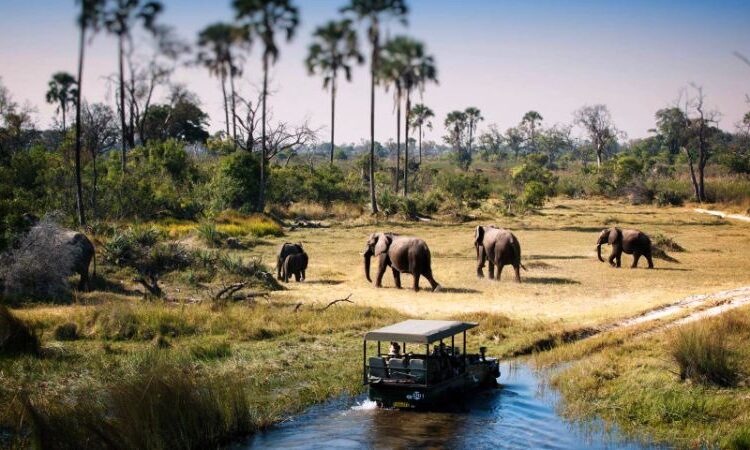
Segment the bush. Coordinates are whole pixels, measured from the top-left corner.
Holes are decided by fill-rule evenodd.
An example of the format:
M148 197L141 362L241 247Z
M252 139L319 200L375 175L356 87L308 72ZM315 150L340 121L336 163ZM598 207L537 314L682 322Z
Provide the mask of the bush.
M682 380L690 380L704 384L713 384L721 386L732 386L738 378L738 370L734 358L734 352L729 348L726 330L716 323L711 322L703 323L699 322L681 327L674 333L671 343L672 348L671 352L672 357L679 367L679 375Z
M655 196L655 200L657 205L662 207L667 206L682 206L684 203L684 197L677 192L669 190L663 191L658 191Z
M0 305L0 354L5 355L32 354L38 354L40 347L39 339L30 326L14 316L7 307Z
M65 323L57 326L54 331L54 336L56 340L61 341L72 341L78 339L78 328L75 323L69 322L71 323Z
M652 238L652 242L654 246L660 248L665 249L676 252L685 252L685 248L679 244L672 238L660 233L656 233Z
M209 184L209 188L211 200L211 209L215 211L222 211L226 209L235 209L245 212L253 212L257 204L259 192L259 161L255 154L244 151L238 151L222 159L216 175Z
M438 175L437 182L437 188L456 204L460 205L466 202L475 202L488 198L490 193L489 182L487 178L479 174L470 174L460 173L444 172Z
M65 231L61 228L51 219L47 217L29 231L21 240L17 248L12 249L0 256L0 278L4 293L8 297L27 300L68 300L70 292L67 278L73 273L73 266L80 250L76 247L67 245L67 241L64 236Z
M215 224L210 222L202 222L196 229L198 235L201 240L209 247L220 247L223 243L226 237L226 235L218 230Z
M539 182L535 181L531 181L526 183L521 200L525 206L532 208L539 208L543 207L547 196L547 188Z

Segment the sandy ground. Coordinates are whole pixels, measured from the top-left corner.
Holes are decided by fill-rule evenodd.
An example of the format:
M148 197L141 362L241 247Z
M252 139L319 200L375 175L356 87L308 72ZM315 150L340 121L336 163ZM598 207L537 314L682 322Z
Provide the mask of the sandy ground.
M645 311L676 302L688 296L750 285L750 224L698 214L687 208L664 208L633 206L616 202L567 200L550 205L537 215L508 218L496 215L490 205L486 209L486 219L471 223L451 224L433 222L394 223L360 226L335 225L329 228L299 229L248 252L260 256L271 266L275 260L274 255L279 242L303 242L310 257L307 282L289 283L287 290L274 293L272 297L323 303L350 295L355 303L396 308L417 317L446 317L457 313L475 311L495 312L526 320L558 321L579 325L595 325L635 316ZM401 276L404 289L396 290L389 270L384 277L384 288L376 289L365 280L361 253L369 234L376 231L390 231L424 238L432 251L434 276L444 289L435 293L425 290L416 293L406 287L412 284L410 275ZM595 243L600 229L613 225L640 229L652 236L660 233L670 237L685 248L686 252L669 252L679 263L655 260L656 270L645 270L645 260L638 269L630 269L631 256L623 255L623 268L616 269L596 260ZM522 274L522 284L513 283L513 268L506 267L501 282L477 279L475 253L472 244L475 225L491 223L511 229L521 241L524 264L530 269ZM605 258L610 248L603 247ZM377 263L373 260L373 277Z

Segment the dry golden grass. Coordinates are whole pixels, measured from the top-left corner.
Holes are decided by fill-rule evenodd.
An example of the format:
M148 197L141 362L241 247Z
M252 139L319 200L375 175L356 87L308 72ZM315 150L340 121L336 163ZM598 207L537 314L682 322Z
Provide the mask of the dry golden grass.
M497 312L517 319L559 322L564 325L588 326L632 315L654 307L672 302L689 295L731 288L750 283L750 265L746 256L750 250L750 224L727 221L694 213L690 208L660 208L648 206L633 206L615 201L563 200L551 204L536 215L509 218L497 216L462 224L428 223L386 223L339 226L323 229L301 229L270 241L273 245L258 246L252 254L261 254L267 263L273 262L277 244L286 241L303 242L310 257L307 282L287 284L288 290L272 294L277 298L315 302L344 297L350 293L355 303L390 307L418 317L445 317L468 312ZM427 290L416 293L409 289L413 281L409 275L402 277L403 290L395 290L390 270L384 275L384 289L375 289L365 280L361 253L368 235L378 229L425 238L432 252L434 276L443 288L442 292L432 293ZM637 228L649 234L663 233L687 249L685 253L671 253L680 263L655 260L656 270L645 270L645 260L637 270L630 269L631 256L623 255L623 269L614 269L596 259L595 242L600 229L614 225ZM476 278L475 253L472 244L474 227L481 223L492 223L513 230L521 242L523 262L530 270L522 273L523 284L513 283L512 268L506 267L501 283ZM484 215L493 208L484 207ZM610 247L603 247L605 257ZM376 265L373 259L373 278Z

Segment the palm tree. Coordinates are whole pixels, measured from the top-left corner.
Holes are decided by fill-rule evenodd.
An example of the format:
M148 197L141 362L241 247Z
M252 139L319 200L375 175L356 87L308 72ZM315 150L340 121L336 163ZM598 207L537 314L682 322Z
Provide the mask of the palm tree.
M468 168L471 163L471 154L465 151L463 147L463 140L465 131L468 124L468 120L465 112L456 110L447 114L444 124L449 133L445 140L455 148L459 165L464 170L468 170Z
M269 66L277 61L280 52L275 40L277 31L284 32L287 41L291 41L299 22L299 12L290 0L234 0L233 5L238 20L245 20L248 29L258 37L263 42L264 50L262 59L263 65L262 112L262 153L260 161L260 181L259 196L257 208L260 212L264 209L265 197L265 167L267 151L267 141L266 137L267 117L268 78Z
M401 106L403 95L403 78L406 68L404 62L406 49L405 48L405 40L408 38L398 37L388 41L382 46L382 52L378 74L378 78L380 82L384 83L387 91L390 85L394 85L394 105L396 109L396 125L397 130L396 145L396 165L395 192L399 191L400 170L401 128Z
M313 34L314 42L310 45L307 58L305 62L308 70L311 75L318 72L324 76L323 88L331 87L331 136L330 163L333 164L335 141L335 104L338 70L343 69L347 81L351 81L351 61L361 64L364 59L359 51L356 32L352 27L352 20L347 19L340 21L331 21L315 30Z
M432 123L429 119L433 117L435 112L425 105L421 103L414 106L411 111L411 115L408 119L410 122L412 129L418 129L419 133L419 165L422 161L422 148L423 126L431 130L432 128Z
M251 41L246 27L236 27L223 23L215 23L204 28L198 35L198 62L206 67L210 74L220 77L225 114L226 132L228 138L231 134L236 147L237 137L236 112L235 103L236 95L234 85L234 78L240 74L240 69L235 60L232 50L234 46ZM227 98L226 81L229 76L231 87L231 100ZM230 121L229 117L230 109L230 102L232 115L232 131L230 135Z
M533 151L535 151L537 147L536 142L536 129L537 123L541 122L544 118L537 111L531 110L524 114L522 119L521 124L527 127L529 132L529 140Z
M76 188L76 198L79 226L84 226L86 222L85 217L82 188L81 169L81 145L82 123L81 119L82 99L82 87L86 34L88 30L97 31L101 18L105 0L80 0L81 11L77 21L79 29L79 46L78 69L75 93L76 122L75 143L75 166Z
M161 1L149 1L141 5L141 0L115 0L113 6L104 12L104 24L108 32L116 36L118 41L118 66L119 88L119 110L121 130L121 164L123 173L126 173L126 145L134 146L134 140L133 133L128 131L125 114L124 48L126 42L130 42L132 30L140 21L144 28L154 34L158 31L155 23L157 16L164 10Z
M406 92L406 118L405 136L404 169L404 196L408 195L408 174L409 152L409 131L410 127L408 122L411 115L411 92L416 88L423 89L426 83L430 81L437 82L437 71L433 56L426 55L424 46L421 42L407 38L403 46L404 67L403 80L403 85Z
M66 115L69 105L75 105L77 96L77 83L75 78L70 74L66 72L56 72L52 77L48 84L48 90L46 94L46 101L51 104L58 104L58 110L61 114L62 120L62 130L64 135L66 131Z
M369 176L371 208L373 213L378 212L375 194L375 181L374 177L375 157L375 87L377 80L379 64L380 42L380 22L388 17L394 17L405 23L408 10L405 0L350 0L350 4L340 10L344 13L351 13L360 21L368 21L368 38L371 45L371 53L370 66L371 78L370 101L370 153Z
M475 107L468 107L465 111L467 117L468 123L468 150L470 154L472 152L473 136L478 122L484 119L481 115L481 111Z

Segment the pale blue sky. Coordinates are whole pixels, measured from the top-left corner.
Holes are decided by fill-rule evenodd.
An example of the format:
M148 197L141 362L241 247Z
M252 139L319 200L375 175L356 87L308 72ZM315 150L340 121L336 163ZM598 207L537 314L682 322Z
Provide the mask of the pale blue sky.
M423 100L437 112L436 130L428 136L438 140L443 133L442 120L448 111L477 105L486 117L483 126L496 122L502 130L517 123L527 109L539 110L547 124L570 122L573 111L584 104L607 103L618 126L631 137L647 136L655 110L670 104L691 81L704 86L708 104L722 113L722 126L730 129L750 107L744 97L750 90L750 69L731 54L736 50L750 55L750 1L603 1L569 1L411 0L410 27L390 24L390 34L406 33L425 41L438 62L440 85L427 88ZM48 126L55 109L43 101L49 75L57 70L75 71L77 38L72 0L0 0L0 76L19 102L28 101L37 106L39 125ZM338 16L337 10L346 0L299 0L303 22L294 43L282 46L281 59L274 69L273 85L277 92L272 100L275 117L293 122L307 120L326 137L329 118L329 99L318 78L308 77L302 63L313 27ZM354 82L341 87L338 102L337 141L352 141L369 136L369 76L364 66L354 72ZM175 26L180 35L193 41L198 30L211 22L232 20L230 1L167 0L163 22ZM85 97L90 101L112 101L103 78L116 70L115 41L100 34L89 48L85 80ZM211 130L223 129L219 84L202 69L183 68L174 76L199 95L212 120ZM378 98L376 139L384 141L395 135L391 94L381 93ZM248 92L260 79L260 54L256 49L249 57L241 87Z

